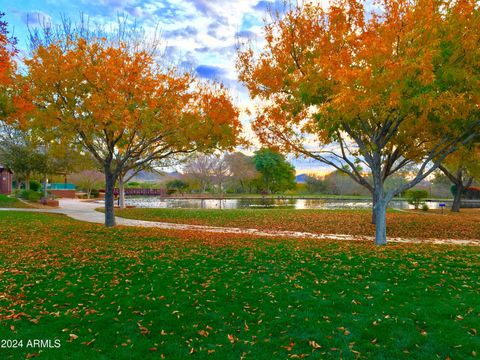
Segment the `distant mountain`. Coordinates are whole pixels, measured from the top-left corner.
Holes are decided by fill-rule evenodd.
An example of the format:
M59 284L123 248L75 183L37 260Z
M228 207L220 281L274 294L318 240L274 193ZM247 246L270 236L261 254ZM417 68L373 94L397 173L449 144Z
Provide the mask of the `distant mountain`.
M172 171L174 172L167 172L166 175L170 177L179 178L183 176L183 174L177 171Z
M177 171L161 173L148 171L141 171L130 180L132 182L143 182L156 183L160 183L171 180L172 179L177 179L179 178L183 175Z
M307 174L300 174L298 175L297 175L295 179L296 179L296 183L303 184L305 184L307 182L307 178L310 176Z

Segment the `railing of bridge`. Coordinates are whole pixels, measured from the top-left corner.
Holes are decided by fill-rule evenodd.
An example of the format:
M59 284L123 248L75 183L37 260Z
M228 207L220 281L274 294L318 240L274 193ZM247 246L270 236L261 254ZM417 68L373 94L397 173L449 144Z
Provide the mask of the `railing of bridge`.
M161 189L139 188L126 188L124 191L126 196L161 196L163 197L168 195L168 193L166 189ZM114 191L114 194L117 195L119 194L119 190L117 187Z

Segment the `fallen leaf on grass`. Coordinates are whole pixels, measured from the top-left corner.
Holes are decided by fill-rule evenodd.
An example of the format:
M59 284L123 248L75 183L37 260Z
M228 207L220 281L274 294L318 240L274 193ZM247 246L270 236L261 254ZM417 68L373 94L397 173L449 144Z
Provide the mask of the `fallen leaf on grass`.
M234 344L236 340L234 335L230 334L227 335L229 341L230 341L231 344Z
M95 342L96 339L93 339L87 342L82 342L83 345L89 346L94 342Z
M204 330L200 330L199 329L198 334L205 337L208 337L209 333L209 332Z
M283 346L280 347L283 348L290 352L291 350L292 352L292 350L295 345L295 343L294 342L290 342L289 345Z
M148 335L146 334L150 333L150 330L142 325L140 322L137 322L137 325L140 331L143 336Z

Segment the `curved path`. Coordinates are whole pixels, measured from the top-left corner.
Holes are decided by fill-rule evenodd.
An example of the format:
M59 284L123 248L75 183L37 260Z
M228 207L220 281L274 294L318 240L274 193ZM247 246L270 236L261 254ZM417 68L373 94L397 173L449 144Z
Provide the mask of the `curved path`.
M116 217L116 225L155 228L173 230L196 230L201 232L253 235L261 237L320 239L355 241L359 241L364 240L373 241L375 237L358 235L328 234L323 234L293 231L264 230L244 228L207 226L198 225L148 221ZM22 211L61 214L77 220L86 222L104 224L104 214L95 210L99 207L99 203L93 202L83 201L76 199L61 199L59 208L47 209L49 208L0 208L0 211ZM398 243L421 243L440 244L469 245L480 246L480 239L425 239L403 238L389 238L388 241Z

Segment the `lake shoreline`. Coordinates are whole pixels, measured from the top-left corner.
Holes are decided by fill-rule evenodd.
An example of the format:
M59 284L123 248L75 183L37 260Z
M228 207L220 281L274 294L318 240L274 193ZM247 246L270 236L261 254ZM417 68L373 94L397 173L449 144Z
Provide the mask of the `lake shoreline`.
M354 199L348 198L316 198L294 197L288 198L284 197L246 198L218 198L162 197L151 197L133 196L131 197L126 197L126 205L131 207L142 208L216 209L253 209L264 208L268 209L283 208L290 208L298 210L307 209L314 209L335 210L339 209L348 210L372 209L372 200L368 198L358 198ZM443 208L447 209L451 207L452 200L425 199L425 203L429 209L439 209ZM402 209L404 210L413 209L412 205L402 198L396 198L390 202L389 207L393 209ZM467 208L480 208L480 201L466 200L462 202L462 207Z

